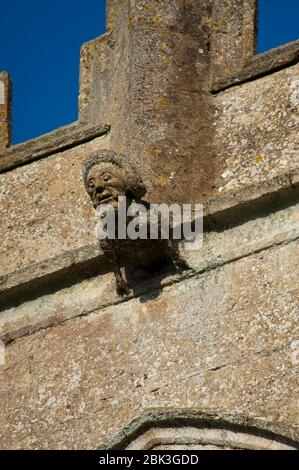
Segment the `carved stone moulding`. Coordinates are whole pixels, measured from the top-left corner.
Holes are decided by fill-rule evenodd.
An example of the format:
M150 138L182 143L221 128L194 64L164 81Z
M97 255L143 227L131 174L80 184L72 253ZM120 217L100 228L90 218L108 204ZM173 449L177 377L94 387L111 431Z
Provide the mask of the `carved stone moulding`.
M126 448L128 450L138 450L142 449L147 450L178 449L219 450L236 450L240 449L255 450L291 450L295 447L264 437L258 436L244 432L230 430L224 427L220 428L207 427L199 428L192 426L176 427L160 427L152 428L142 434L130 443Z
M216 414L188 411L165 410L161 412L152 411L144 413L132 421L118 434L103 447L107 449L138 450L299 450L299 442L294 440L284 430L270 424L263 425L244 417L231 415L223 418Z

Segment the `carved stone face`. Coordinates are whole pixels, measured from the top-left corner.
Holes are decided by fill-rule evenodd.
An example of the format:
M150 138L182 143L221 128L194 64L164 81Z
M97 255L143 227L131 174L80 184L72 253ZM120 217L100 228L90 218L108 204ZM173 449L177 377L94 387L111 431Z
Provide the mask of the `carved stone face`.
M111 204L112 206L116 206L119 196L126 196L127 190L127 186L124 173L121 168L111 163L102 163L92 167L89 172L87 178L87 191L91 198L94 207L96 208L101 204Z

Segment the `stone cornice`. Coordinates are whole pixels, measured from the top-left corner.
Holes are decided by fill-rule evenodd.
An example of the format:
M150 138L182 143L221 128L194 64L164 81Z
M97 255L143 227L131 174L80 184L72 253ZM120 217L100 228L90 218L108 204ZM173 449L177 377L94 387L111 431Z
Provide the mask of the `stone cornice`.
M108 134L110 127L109 125L95 124L97 125L83 124L78 121L74 123L57 129L51 132L29 141L5 149L1 149L0 154L0 174L12 170L17 167L28 164L34 161L42 159L77 146L84 143L91 141L96 138Z

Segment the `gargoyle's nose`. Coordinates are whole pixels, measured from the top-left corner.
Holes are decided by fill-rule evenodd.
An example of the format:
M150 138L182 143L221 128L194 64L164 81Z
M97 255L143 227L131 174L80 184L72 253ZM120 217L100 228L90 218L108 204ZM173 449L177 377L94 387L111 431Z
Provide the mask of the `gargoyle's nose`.
M105 187L104 181L100 178L99 178L97 179L96 180L96 192L98 193L102 193L104 191Z
M102 193L104 189L104 187L102 186L97 186L96 189L97 194L98 193Z

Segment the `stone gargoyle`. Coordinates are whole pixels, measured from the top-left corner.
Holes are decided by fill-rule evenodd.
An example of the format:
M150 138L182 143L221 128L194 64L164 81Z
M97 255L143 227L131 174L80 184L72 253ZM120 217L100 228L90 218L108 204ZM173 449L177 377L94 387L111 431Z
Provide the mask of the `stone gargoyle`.
M111 209L115 214L115 237L99 238L100 247L111 264L114 272L118 295L129 295L130 289L127 282L124 278L121 270L121 266L131 266L135 272L139 269L151 271L156 271L164 262L169 262L180 272L188 268L187 264L181 257L177 246L177 242L172 239L153 239L149 237L145 239L131 239L127 237L123 239L119 235L118 227L120 200L124 200L127 209L137 203L146 208L145 225L150 226L149 204L142 200L147 191L145 186L137 171L126 157L109 150L102 150L88 157L84 164L83 173L85 188L90 197L94 207L101 215L101 222ZM126 210L125 225L130 224L136 215L131 215Z

